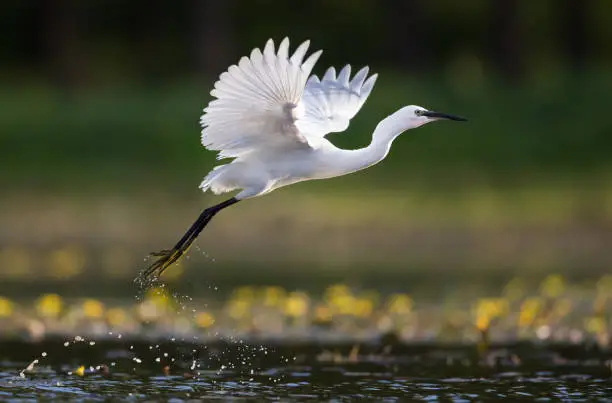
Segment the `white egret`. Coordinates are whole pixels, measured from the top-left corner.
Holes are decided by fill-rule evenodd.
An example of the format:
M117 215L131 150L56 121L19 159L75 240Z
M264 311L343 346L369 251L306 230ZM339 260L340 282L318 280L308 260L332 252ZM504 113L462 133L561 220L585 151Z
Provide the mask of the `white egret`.
M345 175L372 166L385 158L394 139L405 131L439 119L462 121L466 119L413 105L403 107L380 122L374 130L371 143L366 147L353 150L338 149L324 137L331 132L343 132L368 98L377 78L376 74L368 77L369 67L362 68L351 79L351 66L347 65L337 73L331 66L321 79L310 73L322 51L315 52L305 59L309 41L304 41L290 56L288 37L281 41L276 51L273 40L268 40L262 52L257 48L221 74L211 93L214 98L204 110L200 121L203 129L201 135L202 144L209 150L218 151L218 159L233 158L231 162L217 166L206 176L200 186L203 191L209 190L216 194L239 190L234 197L206 209L173 248L152 254L158 258L142 274L142 279L156 278L171 264L182 256L202 230L219 211L242 200L262 195L284 186L305 180L322 179Z

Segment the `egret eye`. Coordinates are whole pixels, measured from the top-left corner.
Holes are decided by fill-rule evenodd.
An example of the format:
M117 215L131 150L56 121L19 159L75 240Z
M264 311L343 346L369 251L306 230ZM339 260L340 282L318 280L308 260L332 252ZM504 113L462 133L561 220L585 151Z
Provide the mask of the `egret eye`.
M422 116L424 112L423 110L415 110L415 115L418 116Z

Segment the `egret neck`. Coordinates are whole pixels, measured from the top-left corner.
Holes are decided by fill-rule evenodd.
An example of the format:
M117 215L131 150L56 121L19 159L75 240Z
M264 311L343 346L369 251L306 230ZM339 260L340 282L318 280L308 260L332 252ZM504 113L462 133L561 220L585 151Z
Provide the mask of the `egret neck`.
M398 136L409 128L406 122L401 121L395 113L380 121L376 127L372 135L372 139L369 145L363 148L352 150L345 150L348 154L346 160L342 162L347 173L358 171L376 164L384 159L388 154L393 142Z

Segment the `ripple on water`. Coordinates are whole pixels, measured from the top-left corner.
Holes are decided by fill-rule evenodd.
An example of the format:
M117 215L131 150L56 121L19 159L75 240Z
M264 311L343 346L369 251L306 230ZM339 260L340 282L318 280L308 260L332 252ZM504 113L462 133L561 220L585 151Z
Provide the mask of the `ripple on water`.
M94 366L75 372L73 363L55 363L44 357L20 376L24 363L3 362L0 368L0 400L9 400L13 398L62 400L75 398L99 401L115 398L185 400L206 397L223 399L230 398L282 398L288 400L372 399L381 400L394 400L407 397L425 401L451 401L456 402L495 399L528 399L534 401L556 401L560 399L567 402L581 401L612 402L612 384L600 368L584 367L539 370L485 371L478 368L468 375L448 372L448 368L432 368L425 374L421 367L390 365L381 365L379 371L373 370L371 363L334 364L326 363L296 365L280 359L277 366L245 371L241 368L226 367L223 371L216 370L214 362L207 368L189 372L195 361L190 357L183 358L183 367L177 367L170 373L164 373L152 357L159 356L163 345L151 350L152 358L143 358L143 363L133 370L130 356L123 357L113 356L117 363L109 372L101 372Z
M567 401L581 401L589 397L589 401L608 401L605 396L610 396L611 391L608 383L602 380L581 378L578 384L575 380L570 384L560 378L517 385L499 377L478 379L456 378L423 382L415 382L408 379L371 379L365 375L356 381L353 376L331 382L313 375L293 377L290 373L286 373L284 382L270 383L267 377L255 376L256 380L247 382L232 380L230 373L224 378L210 379L205 376L190 380L175 376L163 377L159 376L137 379L112 380L97 376L86 378L57 374L50 379L34 376L22 379L5 371L0 374L0 395L4 398L30 398L41 397L55 399L81 397L98 400L121 396L131 396L135 398L171 398L184 399L208 396L241 397L249 398L278 396L290 399L371 398L386 398L411 396L427 401L450 399L455 402L470 401L480 398L552 398ZM530 379L524 376L520 379Z

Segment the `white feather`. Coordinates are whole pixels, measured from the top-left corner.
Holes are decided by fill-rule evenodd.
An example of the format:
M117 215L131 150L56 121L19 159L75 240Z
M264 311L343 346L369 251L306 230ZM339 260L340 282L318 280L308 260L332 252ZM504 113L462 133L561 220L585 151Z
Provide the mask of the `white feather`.
M219 158L230 157L238 157L257 149L273 147L303 147L308 145L307 141L299 132L295 126L295 110L304 90L305 83L321 51L313 53L306 61L302 62L308 47L308 41L304 42L290 58L288 53L289 41L286 37L280 44L276 54L273 41L269 40L263 50L255 49L251 52L250 58L244 57L220 76L211 93L216 99L210 102L200 120L203 127L202 134L202 144L210 150L220 151Z
M290 56L288 38L283 38L276 52L273 40L268 40L262 53L258 48L252 50L250 57L242 57L237 65L232 65L220 77L211 93L215 98L204 110L201 120L203 145L210 150L219 151L218 158L239 157L258 150L277 148L316 148L322 137L331 132L343 131L347 128L350 120L359 110L371 92L376 76L372 76L364 83L368 71L367 67L362 69L350 80L350 65L345 66L336 77L335 68L329 68L321 81L315 75L309 76L322 51L316 51L304 60L310 41L303 42Z
M340 132L346 130L351 120L361 108L369 96L377 78L376 74L372 75L363 83L369 72L368 67L364 67L356 73L352 80L350 80L351 65L346 65L337 76L334 68L330 67L326 72L321 81L316 75L310 76L301 100L305 107L305 116L295 123L302 134L307 138L322 137L331 132Z

